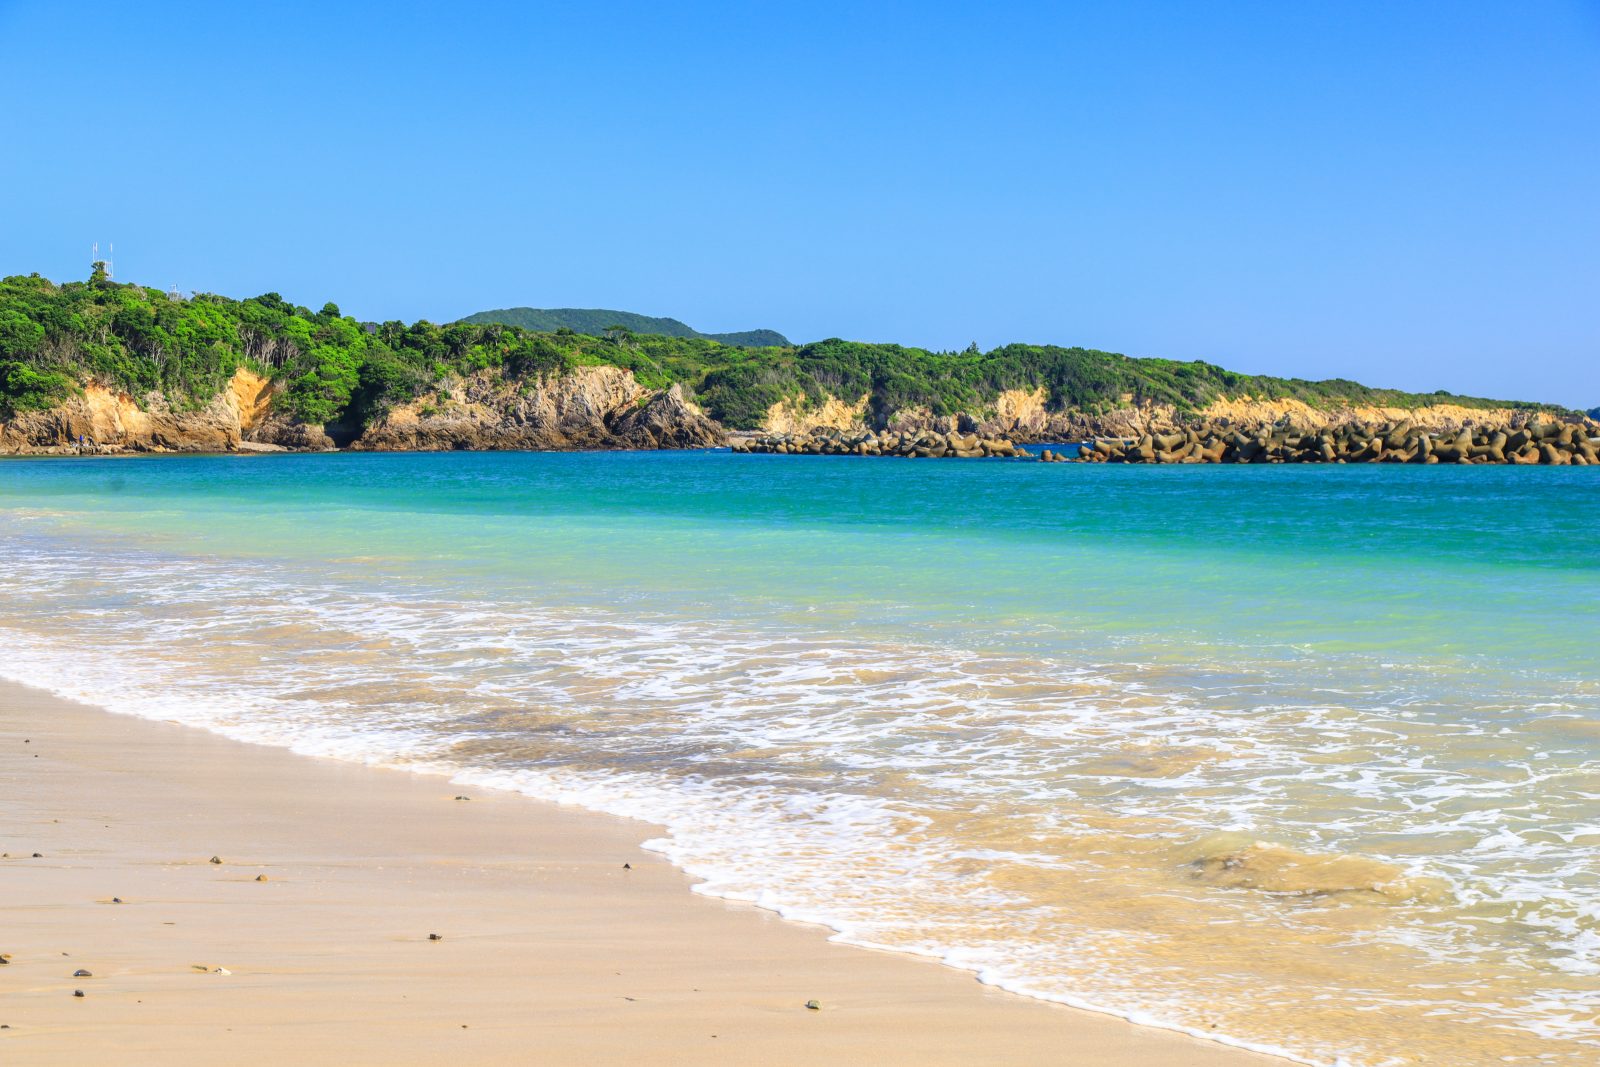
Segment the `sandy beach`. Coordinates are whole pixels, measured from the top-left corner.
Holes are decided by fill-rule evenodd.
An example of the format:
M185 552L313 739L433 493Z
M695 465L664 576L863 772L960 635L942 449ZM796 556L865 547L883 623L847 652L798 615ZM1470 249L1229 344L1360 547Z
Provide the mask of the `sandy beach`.
M824 931L691 893L687 876L638 847L650 827L481 790L463 802L447 779L313 759L173 725L119 716L9 684L0 687L0 950L11 957L0 971L0 1055L7 1064L212 1062L233 1064L644 1063L878 1064L1049 1063L1226 1067L1283 1062L1090 1013L1027 1000L983 987L969 975L916 959L828 944Z

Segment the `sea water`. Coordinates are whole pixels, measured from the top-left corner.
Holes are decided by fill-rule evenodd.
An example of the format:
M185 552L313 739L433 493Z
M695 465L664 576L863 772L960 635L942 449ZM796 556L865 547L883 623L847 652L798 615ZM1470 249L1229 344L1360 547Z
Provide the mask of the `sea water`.
M1008 989L1328 1064L1594 1064L1600 1054L1600 471L1576 468L1354 466L1138 467L681 453L353 455L8 461L0 464L0 675L119 710L321 755L426 770L660 824L656 847L715 893L834 927L842 940L935 957Z

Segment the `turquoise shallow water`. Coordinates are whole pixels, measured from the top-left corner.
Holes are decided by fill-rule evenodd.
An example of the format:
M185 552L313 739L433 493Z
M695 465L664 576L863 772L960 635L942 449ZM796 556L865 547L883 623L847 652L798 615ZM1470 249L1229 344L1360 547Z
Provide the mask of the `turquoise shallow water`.
M1011 988L1288 1052L1315 1062L1591 1063L1600 1048L1600 472L1574 468L1109 467L732 455L720 453L357 455L10 461L0 465L3 673L108 705L327 755L416 766L664 823L660 848L720 892L835 925L847 939L934 955Z

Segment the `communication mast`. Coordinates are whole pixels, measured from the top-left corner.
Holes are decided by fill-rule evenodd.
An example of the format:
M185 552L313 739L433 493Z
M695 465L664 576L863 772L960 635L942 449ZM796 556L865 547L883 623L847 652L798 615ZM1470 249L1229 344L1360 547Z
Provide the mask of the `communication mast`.
M98 249L98 242L94 242L91 247L91 264L104 262L104 273L107 280L113 278L113 266L112 259L114 252L114 245L109 242L106 258L102 262Z

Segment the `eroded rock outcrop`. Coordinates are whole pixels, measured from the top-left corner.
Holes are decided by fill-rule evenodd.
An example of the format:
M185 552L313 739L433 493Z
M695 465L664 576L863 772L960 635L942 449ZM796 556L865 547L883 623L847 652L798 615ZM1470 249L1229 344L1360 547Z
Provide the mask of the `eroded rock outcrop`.
M1050 410L1047 390L1041 388L1005 390L981 410L937 416L927 408L911 406L888 412L874 412L864 396L851 404L832 397L806 407L792 401L769 408L760 430L770 436L797 436L828 428L845 432L970 434L1025 443L1045 443L1168 434L1224 421L1231 428L1249 430L1286 426L1303 431L1408 421L1432 434L1456 432L1464 428L1514 431L1537 414L1526 408L1474 408L1451 404L1428 405L1413 409L1373 405L1319 409L1295 399L1266 400L1243 396L1218 400L1200 411L1184 412L1171 404L1141 401L1125 395L1120 405L1107 411Z
M663 392L642 387L627 369L597 365L545 380L509 379L497 371L485 371L389 411L364 428L309 424L294 419L277 404L282 391L268 379L241 368L220 395L198 410L175 410L165 397L153 393L141 402L93 384L55 409L23 413L0 424L0 453L59 454L115 454L125 452L321 451L341 447L373 451L526 449L531 450L702 448L725 444L725 432L675 385Z
M481 450L504 449L553 450L714 447L725 443L722 429L686 400L677 386L659 393L643 388L630 371L610 366L585 367L563 376L533 381L507 379L491 371L477 374L432 397L413 401L379 418L349 445L355 450Z
M666 391L657 393L642 405L625 412L611 422L611 432L631 448L673 449L715 447L725 442L726 435L721 426L706 416L702 410L684 397L681 386L674 384Z
M0 424L0 453L71 453L110 454L129 451L176 452L225 452L237 449L245 433L270 406L270 387L266 379L241 368L221 393L199 409L175 408L163 394L151 393L138 403L133 397L92 383L64 403L49 410L23 412Z

